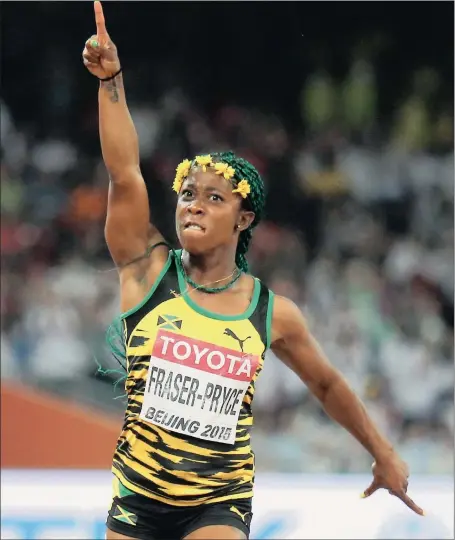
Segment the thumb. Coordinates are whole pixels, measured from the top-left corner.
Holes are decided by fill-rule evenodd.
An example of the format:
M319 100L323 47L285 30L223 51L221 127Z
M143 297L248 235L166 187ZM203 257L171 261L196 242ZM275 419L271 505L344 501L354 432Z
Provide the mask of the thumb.
M379 489L380 489L380 485L375 481L377 480L373 480L369 487L361 494L361 498L366 498L370 496L374 493Z
M94 52L100 56L100 57L105 59L109 61L115 61L115 48L111 46L110 42L104 43L100 42L99 38L96 36L90 40L89 45L93 48Z

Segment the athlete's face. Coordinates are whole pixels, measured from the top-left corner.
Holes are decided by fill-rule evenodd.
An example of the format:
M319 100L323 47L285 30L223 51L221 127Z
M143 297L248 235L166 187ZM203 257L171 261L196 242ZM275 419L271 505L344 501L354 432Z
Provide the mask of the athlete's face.
M199 168L191 171L189 175L183 184L179 194L176 212L176 229L181 246L190 253L201 254L224 245L237 244L239 233L250 225L254 218L254 213L241 209L242 199L238 194L232 192L233 187L230 181L208 169L205 173Z

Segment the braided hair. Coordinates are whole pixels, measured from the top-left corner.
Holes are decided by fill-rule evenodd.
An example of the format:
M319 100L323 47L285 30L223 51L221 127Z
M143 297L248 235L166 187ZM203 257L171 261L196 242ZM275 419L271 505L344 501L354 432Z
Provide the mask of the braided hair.
M247 181L250 187L250 192L246 198L242 199L242 208L254 212L255 216L253 221L249 227L240 233L236 253L235 261L238 268L244 272L248 272L248 264L246 256L252 238L253 230L259 223L263 217L265 205L265 189L263 180L255 167L245 159L237 156L230 150L225 152L215 152L210 154L215 162L220 162L225 163L235 170L235 176L231 179L235 185L243 179Z

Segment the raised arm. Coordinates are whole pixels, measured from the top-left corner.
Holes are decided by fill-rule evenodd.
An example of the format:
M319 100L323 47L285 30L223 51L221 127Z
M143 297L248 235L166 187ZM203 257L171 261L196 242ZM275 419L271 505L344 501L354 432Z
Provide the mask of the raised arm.
M377 489L384 488L399 498L416 513L423 515L423 511L406 495L408 472L407 467L394 450L392 445L379 431L369 416L363 404L351 389L343 376L325 357L320 347L310 333L299 309L288 298L276 297L273 314L272 331L272 348L275 354L298 375L322 404L327 414L351 433L374 458L373 470L374 478L372 483L362 495L366 497L374 493Z
M139 262L140 266L148 272L149 263L158 259L157 263L158 272L166 260L167 252L162 248L153 251L150 257L146 257L148 247L164 239L150 222L148 194L140 169L138 137L127 105L117 50L107 32L101 2L94 2L97 35L91 37L86 43L83 54L84 64L91 73L100 79L111 79L106 81L100 81L99 94L99 125L102 153L110 179L107 216L105 230L105 236L112 258L121 271L135 261Z

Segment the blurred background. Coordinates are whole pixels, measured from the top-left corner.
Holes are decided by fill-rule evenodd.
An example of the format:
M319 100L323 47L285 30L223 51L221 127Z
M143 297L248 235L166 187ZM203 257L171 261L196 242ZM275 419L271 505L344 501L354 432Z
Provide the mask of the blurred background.
M343 372L415 474L453 474L454 416L453 324L454 264L453 196L454 192L453 131L453 2L380 3L189 3L105 2L107 28L119 50L130 109L140 137L142 168L149 192L152 215L170 241L174 242L173 217L175 198L171 188L175 166L184 158L215 149L233 149L258 167L268 186L267 218L256 231L249 258L252 270L276 292L292 298L301 308L331 361ZM114 387L116 375L97 373L97 364L115 370L104 343L104 332L119 310L118 279L103 238L108 178L101 158L97 121L97 82L83 67L81 56L85 40L95 31L92 2L10 2L2 4L1 189L1 355L2 387L12 401L9 429L28 418L34 441L67 405L112 422L106 468L121 424L124 404L122 384ZM318 473L367 473L372 460L352 438L326 418L300 381L269 353L256 395L254 436L258 471ZM46 463L45 450L34 459L8 436L8 454L3 456L2 467L35 466ZM36 400L50 399L47 419L35 420L19 401L30 399L30 387ZM53 432L52 445L58 460L58 443Z

